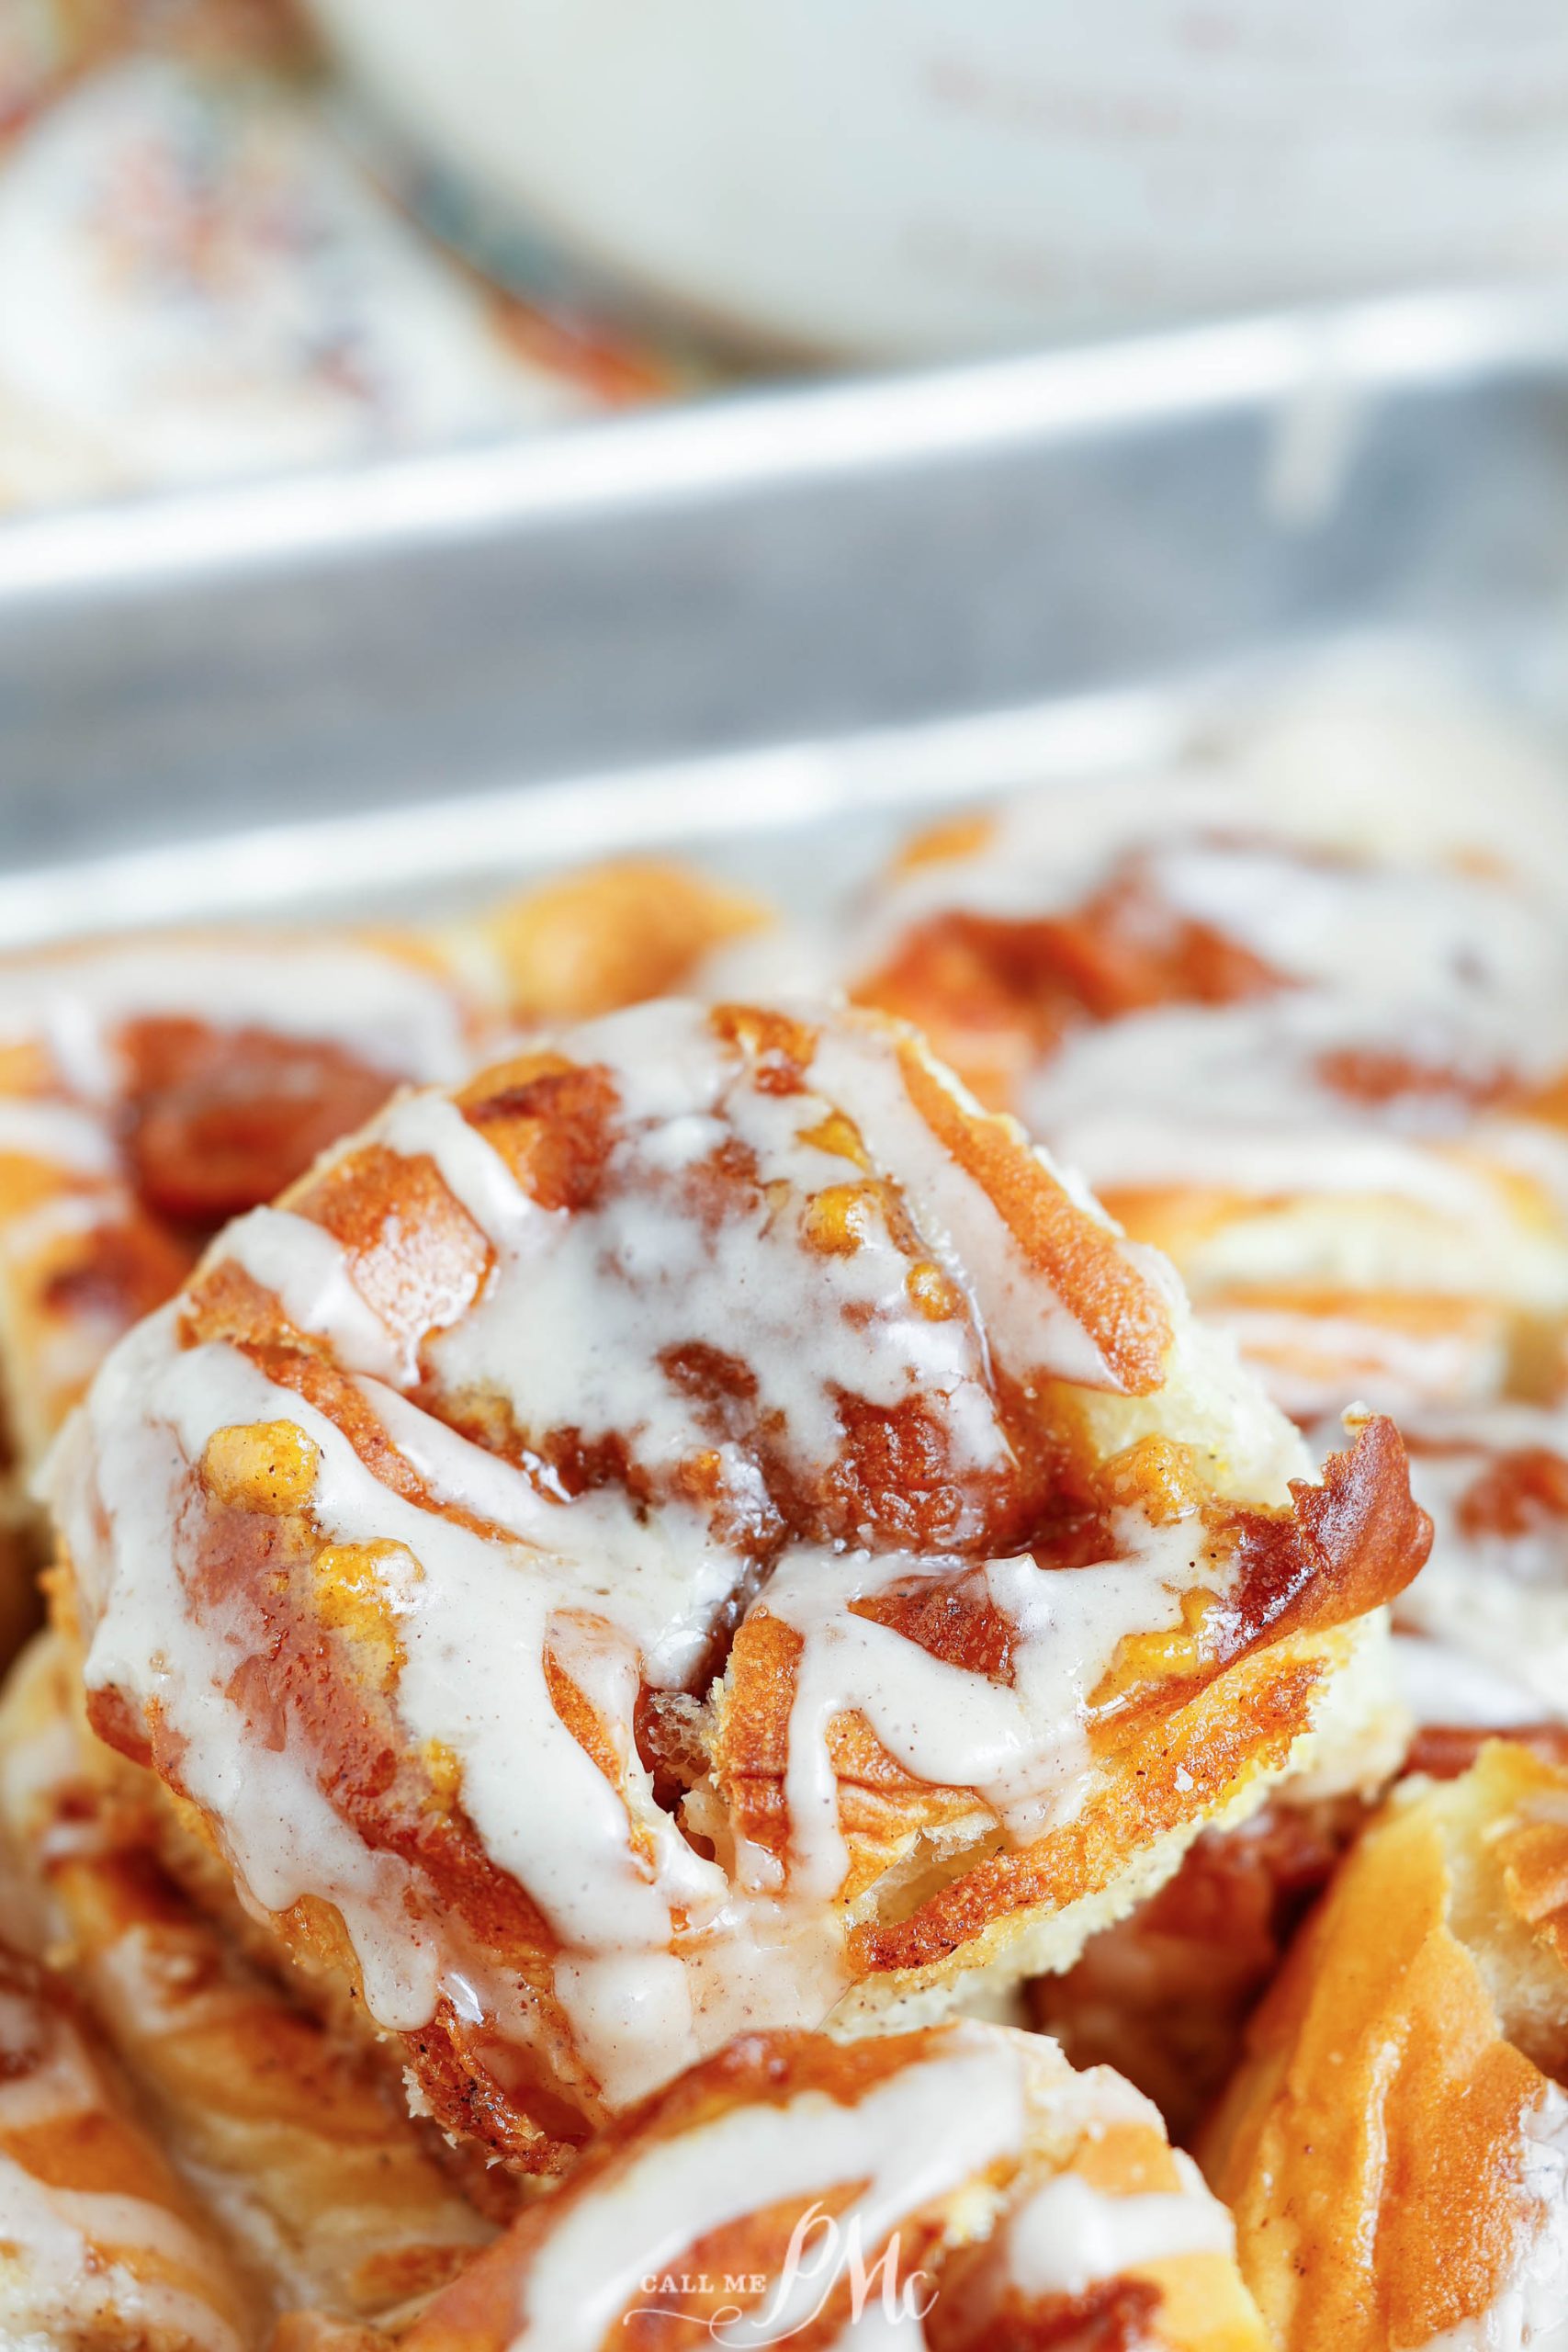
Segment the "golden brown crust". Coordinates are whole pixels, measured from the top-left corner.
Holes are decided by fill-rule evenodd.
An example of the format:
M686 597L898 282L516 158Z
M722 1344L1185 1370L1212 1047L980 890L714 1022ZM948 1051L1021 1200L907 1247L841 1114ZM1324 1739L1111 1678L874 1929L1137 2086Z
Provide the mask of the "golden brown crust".
M953 1094L922 1050L905 1045L899 1057L910 1099L942 1148L992 1199L1028 1262L1094 1336L1109 1370L1124 1392L1141 1395L1159 1386L1172 1335L1156 1292L1134 1274L1113 1233L1080 1213L1056 1180L1032 1155L1019 1150L1017 1131L998 1118L976 1115Z
M870 899L852 993L919 1023L985 1102L1017 1113L1082 1172L1126 1230L1171 1255L1199 1306L1231 1329L1279 1402L1305 1423L1365 1396L1383 1408L1540 1394L1542 1326L1559 1333L1568 1286L1568 1227L1562 1212L1562 1082L1549 1064L1563 978L1550 892L1523 859L1499 861L1484 818L1471 846L1368 811L1329 818L1272 794L1242 741L1238 753L1179 764L1170 777L1041 792L919 841ZM1398 747L1385 789L1395 805L1416 781L1397 775ZM1562 1394L1561 1336L1546 1393ZM1486 941L1510 939L1506 970ZM1400 930L1402 954L1385 955L1391 924Z
M1333 1797L1294 1795L1287 1789L1238 1827L1204 1833L1191 1847L1175 1876L1125 1918L1091 1939L1074 1968L1030 1986L1032 2021L1057 2038L1076 2064L1111 2064L1156 2102L1175 2140L1187 2144L1240 2062L1247 2018L1276 1975L1294 1934L1374 1808L1377 1796L1353 1790ZM1421 1725L1404 1754L1402 1770L1439 1781L1468 1773L1488 1744L1501 1737L1561 1770L1568 1770L1568 1727L1544 1723L1497 1733L1473 1727ZM1541 1888L1544 1902L1555 1884L1549 1871Z
M490 2233L404 2111L401 2090L300 2006L296 1990L251 1965L172 1877L158 1851L164 1832L157 1785L96 1747L81 1726L72 1664L57 1636L46 1635L16 1666L0 1711L0 1838L9 1851L4 1883L28 1913L35 1947L46 1951L134 2093L141 2120L166 2155L198 2180L266 2307L304 2301L340 2319L377 2316L432 2290L451 2277Z
M679 2079L602 2135L564 2189L529 2211L415 2323L406 2340L410 2352L497 2352L551 2340L532 2300L554 2245L607 2215L602 2250L626 2276L631 2310L609 2308L574 2344L672 2352L696 2331L749 2313L763 2332L807 2209L819 2235L851 2231L865 2174L897 2155L860 2146L860 2177L836 2178L830 2154L820 2179L779 2197L759 2187L750 2210L727 2165L725 2126L742 2122L761 2176L808 2111L829 2102L852 2115L890 2087L917 2088L929 2076L932 2127L942 2124L943 2068L964 2059L999 2070L1023 2098L1023 2132L923 2188L883 2194L876 2235L855 2240L873 2284L861 2308L882 2302L876 2263L924 2316L922 2339L937 2352L992 2352L1129 2345L1162 2352L1262 2352L1262 2333L1228 2258L1223 2219L1196 2201L1162 2244L1102 2276L1072 2224L1056 2257L1090 2274L1068 2288L1019 2282L1008 2232L1035 2193L1065 2180L1076 2203L1106 2217L1100 2230L1113 2238L1120 2199L1196 2199L1147 2110L1111 2078L1075 2077L1049 2045L990 2028L948 2027L848 2045L801 2033L747 2036ZM615 2206L637 2179L694 2158L705 2143L711 2152L706 2180L699 2159L680 2245L668 2230L643 2246L636 2204L618 2223ZM855 2305L848 2265L835 2285L831 2266L791 2341L836 2343Z
M94 2048L61 1982L0 1946L0 2178L5 2185L6 2243L0 2261L0 2337L12 2344L47 2344L62 2352L235 2352L251 2338L257 2312L215 2229L139 2122Z
M721 941L761 920L760 910L678 866L626 865L599 868L508 902L452 933L182 933L91 943L0 960L0 1457L10 1454L15 1497L109 1347L180 1286L209 1236L229 1218L272 1200L343 1136L359 1127L401 1081L455 1079L513 1035L514 1023L550 1012L588 1013L671 987ZM0 1531L0 1662L12 1653L6 1616L11 1595L22 1631L27 1570ZM323 973L314 1003L301 1003L293 967L310 955L351 959L352 970ZM244 989L226 1004L224 972L251 967ZM78 1029L89 1034L86 1047L61 1048Z
M1364 1801L1353 1795L1312 1803L1275 1799L1236 1829L1206 1832L1193 1844L1175 1875L1145 1905L1091 1940L1072 1970L1037 1981L1030 1989L1032 2020L1058 2040L1075 2065L1110 2064L1156 2101L1175 2141L1185 2143L1237 2066L1247 2019L1277 1973L1289 1943L1366 1815Z
M693 869L660 861L628 860L595 865L542 887L489 917L482 928L502 971L505 993L514 1016L524 1021L586 1018L682 989L711 952L767 922L767 910L752 898L720 887Z
M856 999L912 1022L987 1104L999 1110L1018 1110L1027 1077L1076 1029L1167 1004L1231 1004L1290 986L1289 981L1244 944L1161 902L1152 877L1134 854L1115 880L1065 914L1004 919L956 908L917 922L900 937L887 961L857 983ZM983 837L971 832L928 839L926 863L942 863L983 846Z
M1551 2183L1531 2190L1530 2144L1549 2132L1562 2095L1518 2043L1542 2003L1555 2025L1557 2064L1567 2052L1568 1984L1552 1946L1568 1853L1568 1781L1518 1747L1496 1743L1464 1780L1439 1790L1417 1781L1405 1787L1355 1847L1251 2024L1247 2058L1202 2144L1205 2172L1236 2215L1240 2262L1278 2344L1292 2352L1375 2352L1427 2342L1466 2323L1480 2325L1523 2277L1529 2245L1543 2230L1561 2245L1566 2216Z
M743 1867L800 1883L802 1816L785 1784L794 1744L821 1736L843 1857L791 1933L821 1938L845 1984L796 1996L822 2017L848 1984L896 1997L1005 1960L1033 1925L1104 1896L1156 1849L1165 1871L1203 1818L1250 1799L1290 1763L1361 1619L1416 1573L1427 1539L1392 1426L1372 1420L1316 1487L1295 1481L1288 1500L1238 1500L1235 1445L1263 1443L1267 1489L1290 1434L1250 1400L1261 1434L1187 1440L1159 1427L1180 1303L1001 1121L976 1114L905 1034L863 1015L818 1025L763 1007L657 1008L649 1047L595 1030L645 1083L652 1053L681 1074L708 1055L754 1125L841 1182L758 1176L754 1145L705 1109L716 1139L657 1204L729 1248L744 1316L749 1250L798 1247L806 1303L832 1340L832 1272L871 1233L902 1281L879 1276L923 1350L931 1328L964 1372L889 1402L853 1391L803 1321L789 1379L830 1379L828 1441L807 1459L742 1350L676 1331L639 1374L637 1418L620 1429L536 1422L527 1398L444 1374L446 1341L511 1297L525 1317L534 1280L440 1172L482 1143L506 1170L531 1234L615 1233L642 1203L615 1069L589 1046L534 1050L466 1085L427 1125L373 1130L292 1190L285 1208L335 1244L355 1300L375 1313L419 1412L527 1481L569 1544L577 1498L705 1539L729 1565L685 1687L647 1677L622 1721L559 1634L544 1640L541 1742L563 1729L613 1793L638 1871L653 1870L660 1804L728 1903ZM194 1625L223 1624L230 1702L263 1750L299 1758L355 1848L399 1871L400 1920L431 1921L458 1981L506 1987L509 2028L440 1994L402 2047L438 2122L529 2169L556 2170L615 2104L560 1997L576 1964L540 1888L507 1864L446 1736L411 1739L402 1707L410 1637L397 1577L428 1575L454 1536L511 1547L477 1475L456 1490L322 1330L290 1322L280 1298L220 1248L192 1283L160 1349L238 1364L248 1397L265 1380L266 1419L224 1420L177 1465L168 1504L184 1606ZM1144 1542L1193 1581L1176 1623L1105 1637L1103 1663L1055 1719L1023 1724L1047 1774L1060 1742L1083 1740L1078 1805L1060 1826L1010 1828L1004 1801L905 1760L853 1697L829 1706L818 1732L796 1727L808 1620L792 1621L777 1566L798 1562L823 1600L894 1637L901 1658L938 1666L967 1704L1013 1704L1023 1632L987 1587L988 1563L1014 1561L1070 1604L1080 1571L1134 1556ZM203 1783L179 1710L104 1680L90 1702L96 1729L193 1798ZM987 1329L971 1270L936 1264L921 1186L946 1183L985 1250L1006 1251L995 1296L1036 1302L997 1340ZM357 1951L329 1878L276 1914L275 1926L302 1962L364 1993ZM376 1482L377 1517L340 1542L318 1516L321 1452ZM813 1092L818 1069L848 1069L915 1169L872 1148L845 1099ZM707 1967L701 1904L682 1892L658 1960ZM671 1393L693 1416L694 1451L647 1445L649 1410ZM85 1544L105 1540L89 1475L69 1499ZM618 1311L599 1241L585 1317ZM140 1378L109 1410L128 1437L148 1408ZM615 1590L561 1611L592 1626L614 1620ZM1049 1370L1053 1349L1087 1366L1087 1387ZM843 1320L857 1336L875 1310L856 1295Z
M1185 1672L1165 1656L1159 1677L1144 1690L1111 1689L1090 1728L1102 1778L1072 1824L1021 1850L992 1853L894 1921L856 1930L856 1951L869 1971L904 1971L940 1962L1000 1918L1042 1905L1059 1910L1109 1885L1139 1839L1175 1827L1252 1770L1282 1765L1325 1658L1291 1657L1289 1636L1317 1634L1361 1616L1410 1577L1425 1555L1427 1524L1410 1498L1402 1443L1389 1422L1367 1425L1350 1453L1329 1458L1320 1487L1293 1483L1294 1514L1215 1512L1217 1535L1245 1565L1231 1610ZM782 1853L788 1822L783 1793L798 1642L764 1610L743 1623L732 1652L714 1766L740 1827L751 1842ZM914 1796L909 1780L874 1742L843 1725L834 1759L846 1802L866 1806L845 1816L874 1846L886 1806ZM926 1832L973 1809L970 1792L919 1790L917 1804Z

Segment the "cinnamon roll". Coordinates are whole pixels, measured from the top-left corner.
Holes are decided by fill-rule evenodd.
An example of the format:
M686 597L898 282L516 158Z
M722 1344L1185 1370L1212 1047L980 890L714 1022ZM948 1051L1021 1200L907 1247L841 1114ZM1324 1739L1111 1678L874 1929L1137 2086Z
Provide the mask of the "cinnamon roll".
M82 1721L80 1690L58 1637L40 1634L15 1668L0 1709L0 1883L11 1935L52 1967L133 2096L141 2126L185 2177L199 2184L202 2203L245 2278L253 2317L245 2341L271 2316L305 2303L336 2321L375 2320L446 2282L493 2233L468 2192L483 2190L473 2172L462 2182L375 2072L194 1903L165 1864L140 1773L100 1747Z
M860 992L924 1018L982 1093L1017 1107L1089 1176L1130 1228L1171 1250L1207 1315L1228 1329L1270 1391L1326 1451L1347 1399L1365 1396L1397 1415L1410 1449L1413 1490L1436 1523L1431 1561L1395 1605L1395 1666L1417 1732L1410 1760L1451 1774L1497 1729L1568 1761L1568 1441L1563 1418L1562 1208L1568 1198L1562 1125L1568 854L1561 779L1438 703L1416 710L1317 691L1166 779L1045 792L992 820L961 820L919 843L874 905ZM1232 2068L1247 2014L1377 1788L1360 1768L1347 1789L1288 1791L1247 1826L1201 1838L1172 1883L1032 1994L1033 2011L1077 2059L1110 2059L1157 2098L1175 2132L1189 2132Z
M1466 1770L1487 1740L1500 1734L1568 1770L1568 1421L1561 1408L1503 1404L1466 1411L1428 1409L1404 1422L1414 1494L1431 1517L1435 1534L1429 1562L1393 1604L1393 1663L1415 1735L1404 1751L1405 1767L1447 1780ZM1092 1940L1073 1970L1032 1988L1032 2013L1078 2063L1110 2062L1156 2099L1175 2136L1185 2139L1235 2066L1247 2014L1271 1980L1294 1928L1378 1796L1375 1772L1358 1790L1286 1789L1242 1826L1201 1837L1172 1880L1131 1916Z
M1435 699L1320 685L1159 776L1056 787L920 843L874 900L859 949L859 993L924 1020L980 1091L1013 1108L1090 1182L1130 1231L1172 1255L1204 1317L1230 1332L1273 1396L1327 1450L1352 1399L1394 1413L1412 1445L1414 1490L1438 1523L1431 1565L1400 1602L1398 1657L1429 1761L1461 1762L1477 1727L1520 1731L1551 1747L1567 1704L1555 1487L1568 1329L1568 1141L1562 1117L1568 1054L1568 826L1561 781L1498 731Z
M455 1080L498 1051L519 1024L544 1015L582 1015L660 991L720 938L761 918L750 904L672 866L626 864L591 869L437 933L182 934L96 944L0 960L0 1659L8 1655L26 1611L34 1527L26 1487L62 1417L116 1338L177 1288L207 1238L228 1218L269 1201L329 1146L359 1125L400 1083Z
M1282 2352L1421 2352L1427 2346L1558 2344L1568 2301L1568 1779L1517 1744L1493 1743L1461 1781L1406 1782L1353 1849L1251 2024L1247 2057L1200 2149L1206 2173L1236 2217L1240 2267Z
M254 2342L254 2315L244 2283L191 2195L139 2124L56 1982L0 1944L0 2340L28 2352L236 2352Z
M116 1338L177 1288L208 1235L231 1215L270 1198L331 1143L360 1124L400 1080L457 1077L499 1029L497 1019L435 952L411 939L175 936L79 947L0 962L0 1383L10 1461L12 1526L25 1533L24 1487L64 1414Z
M1418 1568L1428 1537L1392 1425L1371 1420L1313 1486L1298 1437L1191 1317L1167 1265L1121 1236L1007 1121L981 1114L908 1031L873 1015L661 1002L559 1035L457 1090L404 1096L281 1201L232 1225L179 1297L120 1343L56 1451L51 1475L96 1729L154 1771L322 1997L385 2036L432 2117L523 2170L555 2170L602 2121L741 2029L918 2019L989 1980L1066 1965L1089 1931L1168 1875L1203 1823L1238 1815L1376 1708L1381 1608Z
M985 1100L1014 1111L1091 1185L1129 1230L1171 1254L1201 1310L1230 1328L1280 1403L1305 1420L1364 1396L1387 1411L1556 1392L1568 1295L1568 1139L1562 1131L1568 1046L1568 865L1561 781L1444 712L1424 724L1324 693L1319 710L1286 710L1168 775L1054 787L920 842L874 899L855 953L857 995L918 1021Z
M1171 2152L1149 2105L1110 2074L1075 2075L1046 2040L965 2022L849 2045L808 2034L747 2035L682 2076L600 2138L561 2191L537 2204L414 2324L401 2342L413 2352L600 2352L630 2343L644 2352L674 2352L694 2343L897 2344L912 2352L1017 2352L1020 2346L1147 2347L1147 2352L1263 2352L1265 2335L1234 2265L1232 2223L1187 2158ZM312 2331L289 2329L279 2350L321 2341Z

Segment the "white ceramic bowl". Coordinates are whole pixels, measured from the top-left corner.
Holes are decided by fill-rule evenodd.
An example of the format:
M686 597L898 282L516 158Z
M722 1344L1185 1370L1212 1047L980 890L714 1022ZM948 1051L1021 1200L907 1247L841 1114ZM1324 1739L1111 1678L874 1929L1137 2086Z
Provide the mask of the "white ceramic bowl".
M990 346L1262 301L1568 266L1568 11L1560 0L311 0L319 20L386 113L446 171L615 285L728 330L839 355L904 356Z

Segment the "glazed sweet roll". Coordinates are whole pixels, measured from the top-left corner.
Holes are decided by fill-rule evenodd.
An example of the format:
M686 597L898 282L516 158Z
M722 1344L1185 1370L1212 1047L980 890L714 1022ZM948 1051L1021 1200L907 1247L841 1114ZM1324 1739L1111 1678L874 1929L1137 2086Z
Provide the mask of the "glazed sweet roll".
M1556 1743L1568 1761L1568 1410L1506 1402L1481 1409L1421 1412L1405 1422L1414 1487L1434 1521L1434 1544L1427 1566L1399 1601L1394 1656L1409 1706L1424 1735L1420 1761L1433 1768L1442 1754L1438 1735L1486 1729L1529 1734L1541 1746Z
M1418 2352L1427 2347L1561 2345L1568 2300L1568 1778L1516 1745L1497 1742L1461 1781L1405 1783L1352 1851L1252 2023L1247 2056L1201 2149L1206 2174L1236 2216L1239 2260L1276 2345L1290 2352Z
M1562 1409L1504 1404L1466 1410L1428 1408L1404 1423L1414 1494L1432 1518L1435 1538L1427 1565L1393 1604L1393 1665L1414 1733L1404 1757L1408 1766L1447 1779L1465 1771L1489 1736L1502 1733L1545 1759L1568 1767L1568 1425ZM1185 2138L1234 2067L1247 2014L1271 1980L1293 1930L1363 1820L1377 1786L1325 1793L1319 1781L1286 1790L1236 1830L1204 1833L1172 1880L1132 1916L1092 1940L1073 1970L1032 1988L1032 2011L1077 2063L1111 2062L1157 2100L1174 2133Z
M968 2022L849 2045L802 2033L744 2036L605 2132L560 2192L536 2206L416 2323L403 2341L414 2352L603 2352L631 2343L642 2352L673 2352L694 2342L908 2346L908 2352L1017 2352L1017 2346L1140 2346L1150 2352L1263 2352L1264 2334L1234 2264L1232 2225L1187 2158L1172 2154L1149 2106L1110 2074L1075 2075L1049 2041Z
M1382 1409L1556 1393L1568 1296L1568 1149L1562 1116L1568 1055L1568 861L1561 780L1495 733L1440 707L1423 713L1322 688L1161 775L1053 786L919 842L872 902L855 954L857 995L916 1020L985 1099L1019 1114L1133 1231L1171 1253L1201 1307L1232 1329L1280 1402L1304 1419L1365 1396Z
M295 1999L288 1985L253 1962L220 1920L207 1917L164 1865L143 1779L87 1732L73 1668L57 1636L40 1634L16 1666L0 1709L0 1893L10 1934L52 1969L118 2070L162 2156L199 2187L200 2203L244 2275L254 2331L300 2303L343 2322L379 2319L445 2283L493 2232L473 2199L497 2206L474 2167L458 2165L367 2063Z
M1132 1246L1004 1120L981 1114L908 1031L874 1015L662 1002L563 1035L457 1091L404 1097L274 1207L232 1225L179 1298L120 1344L56 1453L51 1476L96 1730L152 1767L300 1964L392 2042L423 2109L525 2169L553 2170L607 2116L745 2027L881 2022L1072 1958L1088 1931L1166 1875L1203 1823L1244 1811L1323 1746L1356 1739L1385 1698L1374 1668L1384 1604L1417 1569L1428 1540L1393 1427L1375 1420L1310 1485L1300 1439L1190 1315L1164 1261Z
M138 2121L56 1982L0 1944L0 2342L37 2352L241 2352L254 2340L254 2309L218 2233Z
M27 1484L62 1419L115 1339L177 1288L207 1238L229 1217L267 1202L404 1083L454 1080L486 1061L527 1021L593 1012L663 990L721 938L761 919L752 905L676 867L629 863L593 868L434 930L389 933L233 932L106 942L0 960L0 1570L17 1615L27 1601L26 1557L34 1531ZM12 1645L0 1621L0 1657Z
M0 962L0 1392L9 1459L8 1521L17 1539L27 1530L25 1486L64 1414L116 1338L176 1289L207 1237L230 1216L268 1199L340 1136L359 1125L400 1082L458 1077L498 1030L494 1018L436 952L411 940L227 935L103 944Z

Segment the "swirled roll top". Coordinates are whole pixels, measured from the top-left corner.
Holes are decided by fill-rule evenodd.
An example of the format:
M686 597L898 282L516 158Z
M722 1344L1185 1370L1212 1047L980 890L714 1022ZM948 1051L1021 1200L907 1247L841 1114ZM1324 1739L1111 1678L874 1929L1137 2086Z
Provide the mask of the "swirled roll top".
M897 2344L912 2352L1009 2352L1020 2345L1136 2344L1151 2352L1262 2352L1264 2335L1234 2267L1231 2223L1186 2158L1169 2150L1153 2108L1108 2072L1075 2075L1047 2040L966 2023L847 2046L806 2034L747 2036L671 2086L596 2147L563 2190L533 2210L413 2326L411 2352L602 2352L630 2340L649 2352L701 2342Z
M674 984L695 957L760 917L756 908L678 868L631 862L590 869L439 930L170 932L0 956L0 1375L16 1453L32 1463L112 1340L179 1285L205 1236L230 1216L272 1198L405 1083L453 1082L502 1049L522 1022L601 1011Z
M51 1487L72 1564L94 1723L193 1807L255 1907L308 1964L348 1984L442 2122L531 2167L552 2167L601 2119L742 2028L861 2019L907 1994L946 1998L976 1970L1062 1964L1103 1905L1167 1872L1202 1819L1252 1800L1307 1748L1375 1609L1414 1574L1427 1540L1393 1430L1374 1421L1312 1488L1295 1434L1190 1316L1165 1261L1133 1247L1004 1120L983 1115L908 1032L871 1013L660 1002L558 1036L457 1091L404 1095L295 1191L223 1234L180 1299L120 1345L55 1454Z
M299 1177L318 1153L365 1120L400 1082L457 1079L471 1063L491 1015L434 947L406 937L188 934L81 946L0 961L0 1373L12 1445L24 1463L34 1461L114 1338L178 1287L207 1232Z
M1015 1111L1091 1183L1131 1230L1169 1250L1201 1306L1227 1322L1279 1400L1305 1418L1361 1396L1394 1412L1412 1401L1451 1405L1517 1390L1520 1352L1540 1358L1539 1327L1568 1311L1568 1149L1562 1132L1568 1036L1562 784L1503 735L1435 702L1321 687L1160 775L1049 788L919 842L872 899L850 963L856 994L915 1020L987 1100Z
M0 1945L0 2342L56 2352L243 2352L254 2340L258 2314L220 2240L156 2147L138 2126L58 1985Z
M147 1779L93 1738L81 1720L81 1692L59 1636L41 1634L16 1664L0 1696L0 1903L10 1936L62 1973L164 2159L198 2189L202 2213L242 2264L255 2308L248 2346L280 2311L302 2303L336 2321L380 2316L449 2279L491 2232L442 2168L396 2085L383 2082L358 2046L326 2029L277 1974L250 1965L232 1927L205 1914L164 1865Z

